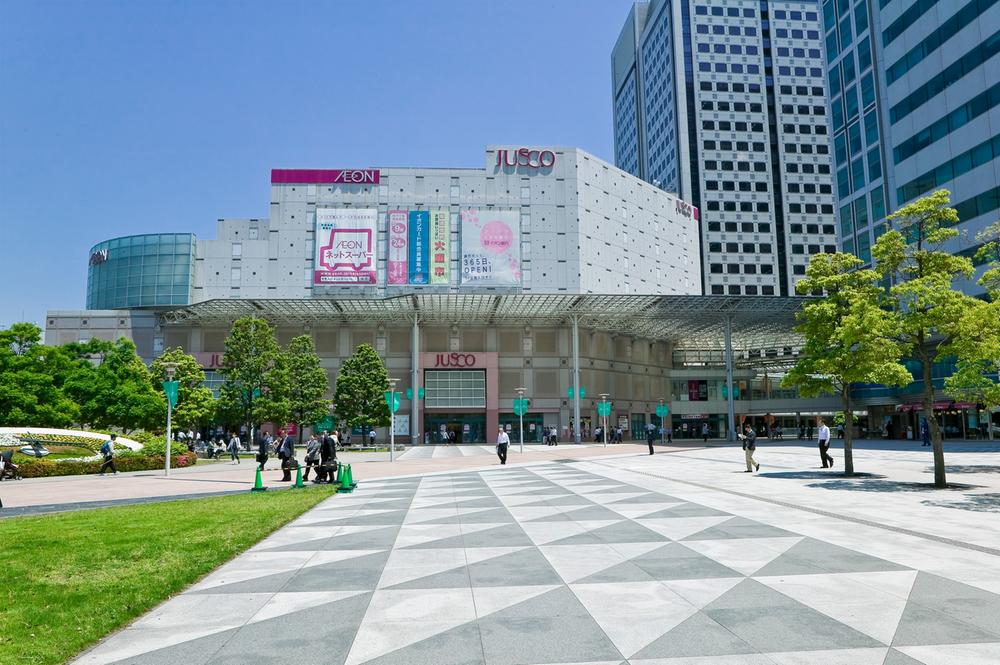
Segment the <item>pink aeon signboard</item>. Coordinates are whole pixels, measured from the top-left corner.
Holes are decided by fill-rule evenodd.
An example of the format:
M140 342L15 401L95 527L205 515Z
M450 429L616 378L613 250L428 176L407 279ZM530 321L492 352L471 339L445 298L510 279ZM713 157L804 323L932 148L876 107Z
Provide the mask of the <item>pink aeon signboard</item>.
M376 169L272 169L271 176L271 184L378 184L380 180L380 171Z

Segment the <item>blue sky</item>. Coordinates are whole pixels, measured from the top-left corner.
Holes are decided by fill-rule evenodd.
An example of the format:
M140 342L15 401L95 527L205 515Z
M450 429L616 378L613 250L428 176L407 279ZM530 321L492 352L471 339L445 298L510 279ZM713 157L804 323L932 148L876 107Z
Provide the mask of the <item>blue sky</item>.
M266 217L271 167L481 166L486 143L575 145L613 162L609 54L632 2L625 0L428 0L421 2L358 0L349 2L41 1L3 3L0 37L0 225L5 245L0 265L0 328L22 319L44 324L45 310L84 308L88 249L102 239L137 233L177 231L213 238L218 217Z

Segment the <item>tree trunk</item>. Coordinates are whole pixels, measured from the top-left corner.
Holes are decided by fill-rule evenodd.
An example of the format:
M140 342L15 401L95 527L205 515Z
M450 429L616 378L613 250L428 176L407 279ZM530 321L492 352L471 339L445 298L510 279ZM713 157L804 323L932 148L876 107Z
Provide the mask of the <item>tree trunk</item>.
M844 409L844 472L846 476L854 476L852 440L853 432L853 415L851 406L850 391L850 386L848 385L843 388L842 394Z
M298 446L300 447L302 446L303 432L303 428L301 423L295 423L297 424L298 436Z
M947 484L941 433L934 415L933 406L934 387L932 381L932 374L931 359L923 346L923 334L918 339L918 355L921 361L924 386L923 391L923 416L927 420L931 437L934 463L934 486L940 488L946 488Z

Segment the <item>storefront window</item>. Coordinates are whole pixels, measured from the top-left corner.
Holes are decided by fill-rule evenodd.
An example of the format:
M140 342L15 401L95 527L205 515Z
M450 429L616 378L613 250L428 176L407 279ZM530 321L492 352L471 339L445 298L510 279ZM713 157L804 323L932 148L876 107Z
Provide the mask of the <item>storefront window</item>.
M429 408L486 408L486 378L484 370L426 370L425 375L425 384L426 392L425 405Z

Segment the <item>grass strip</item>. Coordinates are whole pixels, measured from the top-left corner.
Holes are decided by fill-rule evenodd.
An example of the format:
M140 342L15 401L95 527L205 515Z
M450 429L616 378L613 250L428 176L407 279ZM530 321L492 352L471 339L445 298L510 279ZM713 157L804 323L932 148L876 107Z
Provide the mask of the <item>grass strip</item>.
M0 523L0 663L41 665L64 662L109 633L122 627L336 492L333 488L320 486L307 488L98 509L34 517L11 518Z

